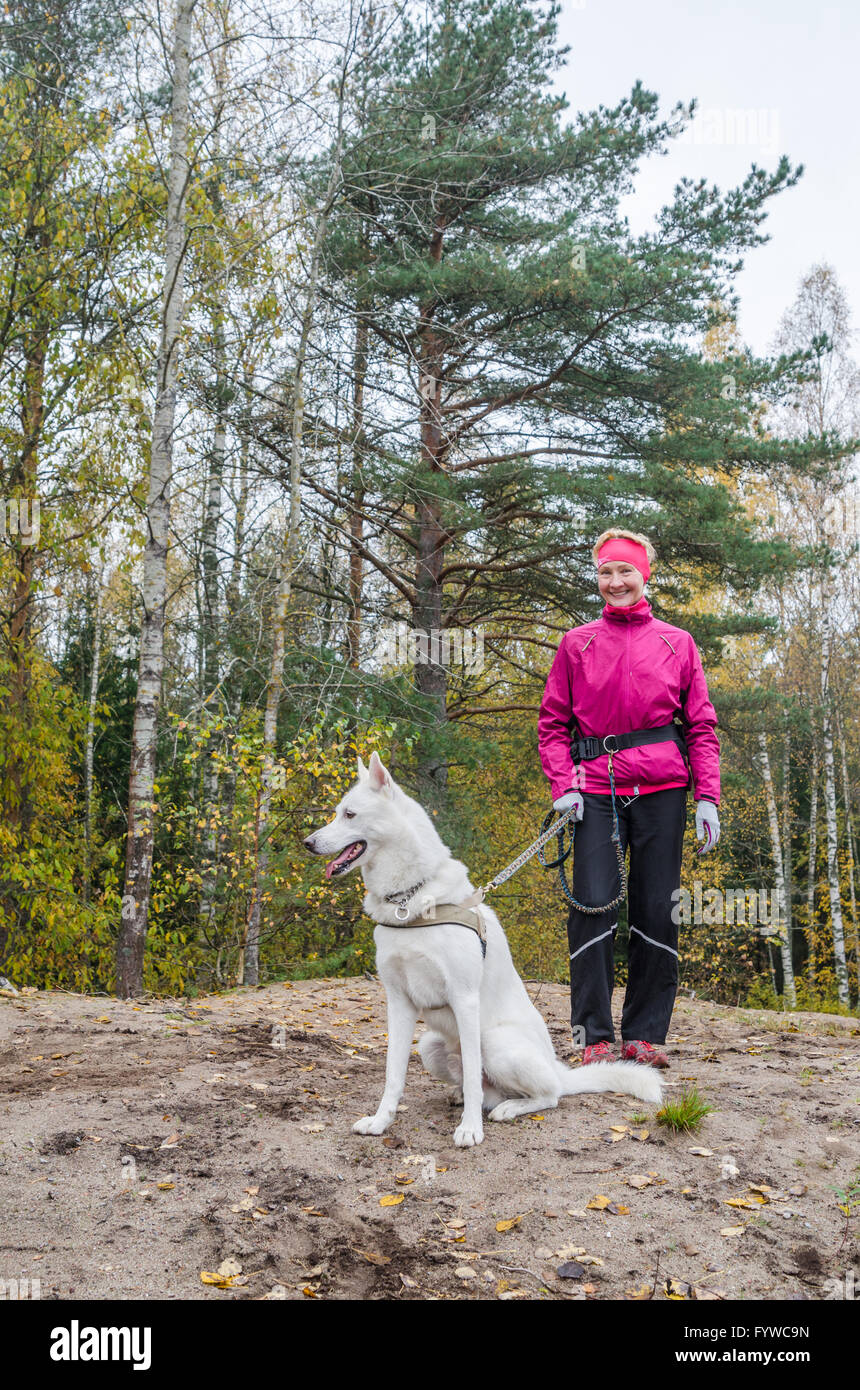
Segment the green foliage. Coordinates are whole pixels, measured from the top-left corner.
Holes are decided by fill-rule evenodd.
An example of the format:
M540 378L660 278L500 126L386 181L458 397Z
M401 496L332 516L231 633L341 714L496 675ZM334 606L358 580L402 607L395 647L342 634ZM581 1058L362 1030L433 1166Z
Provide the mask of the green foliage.
M17 983L88 991L112 987L114 938L119 906L115 872L110 871L111 846L96 840L88 855L83 828L74 795L75 771L85 714L70 690L56 683L48 665L37 658L32 665L26 729L0 710L0 768L23 768L23 783L6 779L2 788L5 805L14 808L23 792L31 812L25 827L8 820L0 829L0 940L5 970ZM85 867L90 859L107 867L101 887L88 895ZM8 682L11 674L8 663L0 663L0 682Z
M823 988L824 982L820 973L817 980L817 988L811 989L803 977L796 978L796 1003L793 1010L782 995L775 992L771 980L762 976L753 979L742 1001L744 1007L790 1012L819 1012L852 1017L856 1011L840 1002L836 992L835 975L832 969L828 972L830 979L830 989Z
M678 1095L667 1100L655 1116L657 1123L676 1133L695 1133L700 1127L705 1116L713 1111L713 1107L705 1101L695 1085L689 1085L682 1088Z

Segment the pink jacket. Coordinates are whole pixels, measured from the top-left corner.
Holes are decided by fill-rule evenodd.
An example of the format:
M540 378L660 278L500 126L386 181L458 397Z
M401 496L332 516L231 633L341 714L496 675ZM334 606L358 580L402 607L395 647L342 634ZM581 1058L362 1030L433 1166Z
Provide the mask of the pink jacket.
M693 795L720 803L719 742L715 730L717 717L709 696L698 650L690 633L654 618L648 600L643 597L635 605L616 607L606 603L601 618L568 631L562 639L548 676L538 718L539 756L555 800L570 789L609 795L608 755L574 765L570 750L571 738L616 734L667 724L680 711L693 775ZM681 748L669 741L625 750L614 755L615 791L626 796L688 785L689 779Z

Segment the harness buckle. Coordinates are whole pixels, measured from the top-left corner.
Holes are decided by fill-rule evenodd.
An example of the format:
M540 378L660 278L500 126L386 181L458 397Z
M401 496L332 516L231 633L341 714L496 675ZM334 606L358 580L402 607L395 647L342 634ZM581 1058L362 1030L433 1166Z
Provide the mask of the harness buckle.
M582 750L581 760L592 760L600 756L601 752L600 739L596 736L590 736L580 740L580 746Z

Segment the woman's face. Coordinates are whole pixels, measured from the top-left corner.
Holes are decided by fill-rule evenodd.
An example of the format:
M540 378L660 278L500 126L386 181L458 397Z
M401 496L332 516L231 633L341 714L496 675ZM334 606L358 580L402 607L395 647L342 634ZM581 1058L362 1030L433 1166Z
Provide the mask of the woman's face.
M629 562L619 561L606 561L598 568L598 583L600 593L605 602L615 606L628 606L635 603L643 596L645 581L640 571Z

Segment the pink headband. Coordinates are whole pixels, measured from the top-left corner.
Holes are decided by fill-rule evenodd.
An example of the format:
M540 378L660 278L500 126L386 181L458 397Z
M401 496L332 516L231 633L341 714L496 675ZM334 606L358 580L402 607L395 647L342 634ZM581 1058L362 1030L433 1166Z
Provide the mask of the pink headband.
M611 538L604 543L598 554L598 568L604 562L613 560L629 562L642 574L646 583L650 577L650 569L645 548L638 543L626 538Z

